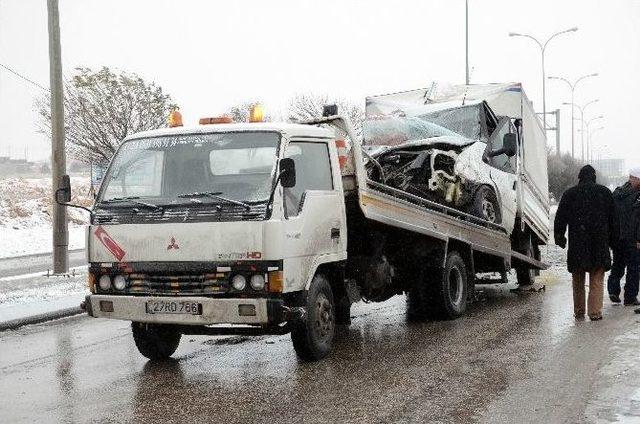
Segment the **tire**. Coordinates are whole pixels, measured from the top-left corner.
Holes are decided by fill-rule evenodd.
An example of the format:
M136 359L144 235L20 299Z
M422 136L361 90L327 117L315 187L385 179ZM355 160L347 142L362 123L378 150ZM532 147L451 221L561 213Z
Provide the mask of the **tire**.
M315 361L324 358L331 352L335 335L336 313L333 294L329 283L322 275L316 275L313 279L306 297L306 319L294 322L292 327L291 336L294 348L299 358L304 361Z
M516 267L517 284L520 286L529 286L535 283L536 270L526 267ZM526 246L522 252L529 257L536 258L535 250L530 235L527 239Z
M167 325L149 324L132 322L132 333L137 348L142 355L151 360L163 360L169 358L176 350L180 342L181 334Z
M501 211L496 194L489 186L481 186L476 192L471 207L471 214L480 218L499 225L502 221Z
M468 279L467 268L463 259L457 252L452 251L448 254L444 269L439 273L434 273L432 269L426 267L408 294L408 315L410 319L417 320L431 319L442 320L456 319L466 311L468 288ZM432 275L440 275L437 279L429 279Z

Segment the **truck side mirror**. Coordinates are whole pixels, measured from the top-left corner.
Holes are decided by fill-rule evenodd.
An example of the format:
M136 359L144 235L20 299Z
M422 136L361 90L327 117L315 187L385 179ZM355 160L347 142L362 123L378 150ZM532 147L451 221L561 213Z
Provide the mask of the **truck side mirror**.
M282 158L279 163L280 167L280 177L281 183L284 188L293 188L296 184L296 176L295 163L292 158Z
M514 157L517 153L517 135L513 133L506 133L503 138L503 147L504 153L509 157Z
M55 199L56 203L61 204L68 204L71 200L71 192L70 179L69 175L64 174L61 179L61 185L56 191L55 195Z

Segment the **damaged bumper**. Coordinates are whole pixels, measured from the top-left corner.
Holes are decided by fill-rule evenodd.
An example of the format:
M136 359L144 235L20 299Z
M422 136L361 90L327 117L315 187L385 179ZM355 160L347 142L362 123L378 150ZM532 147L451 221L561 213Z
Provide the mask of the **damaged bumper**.
M282 299L254 298L222 298L188 297L171 298L165 297L110 295L88 295L85 300L85 306L88 314L93 317L125 320L139 322L165 324L190 325L197 326L223 324L276 325L292 318L292 310L284 305ZM161 311L157 310L160 303Z

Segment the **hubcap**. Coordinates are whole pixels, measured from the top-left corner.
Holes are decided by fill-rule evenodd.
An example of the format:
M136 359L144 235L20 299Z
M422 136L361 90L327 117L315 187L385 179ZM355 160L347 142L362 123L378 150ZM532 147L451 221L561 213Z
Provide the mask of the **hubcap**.
M333 331L334 322L332 306L327 297L321 292L316 299L316 315L315 324L318 336L324 341L330 337Z
M485 219L491 222L496 222L496 213L495 208L492 202L486 198L483 198L482 203L482 209L483 215Z

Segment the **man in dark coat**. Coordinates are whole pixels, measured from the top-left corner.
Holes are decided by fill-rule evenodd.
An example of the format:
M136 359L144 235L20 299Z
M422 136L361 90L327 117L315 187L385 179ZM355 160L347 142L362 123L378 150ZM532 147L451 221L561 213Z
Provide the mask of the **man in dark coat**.
M640 250L638 250L638 236L637 232L638 218L638 206L637 201L640 194L640 168L634 168L630 170L629 181L614 190L613 195L619 220L620 232L620 242L613 250L613 263L607 286L610 300L615 303L621 303L620 295L621 291L620 280L624 275L626 266L626 279L624 289L624 305L640 305L637 298L640 278Z
M584 318L585 310L585 273L589 273L589 292L586 312L591 320L602 320L602 306L604 273L611 268L611 259L609 248L617 245L619 230L614 200L609 189L596 183L596 173L593 167L586 165L579 171L579 184L568 189L562 196L556 215L554 226L555 243L564 249L567 242L565 232L568 226L569 244L567 257L568 271L572 273L574 312L576 319Z

